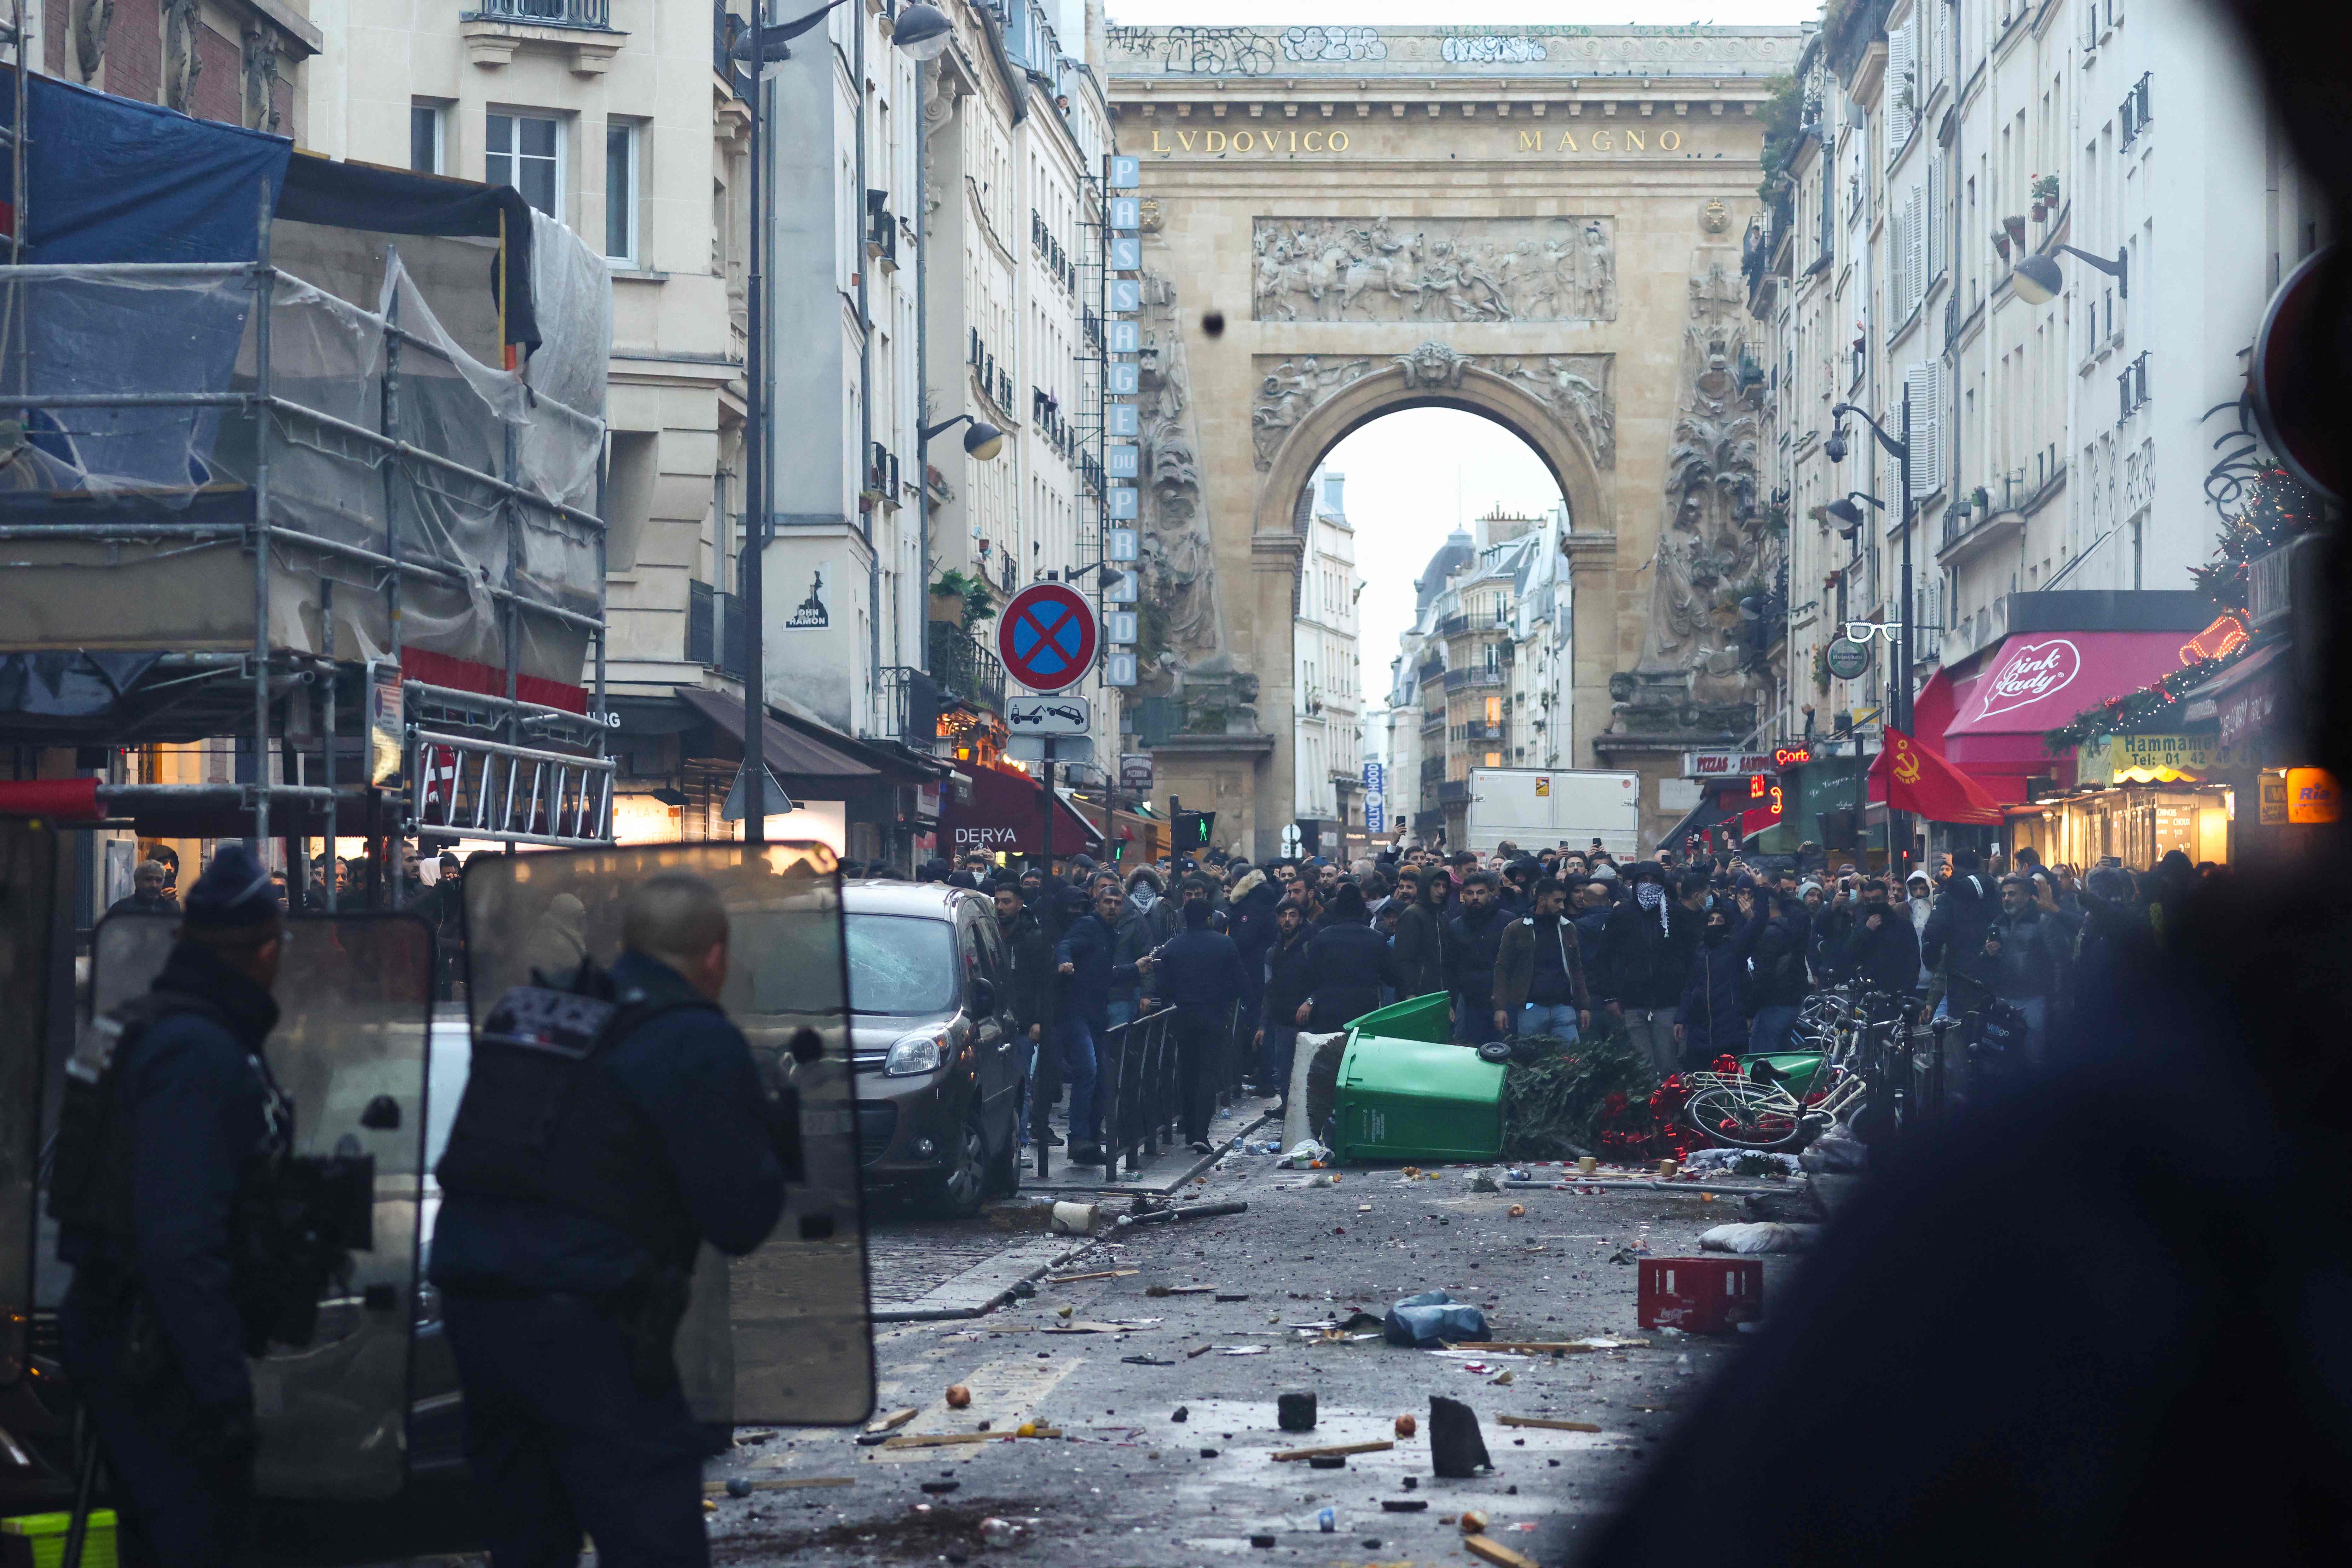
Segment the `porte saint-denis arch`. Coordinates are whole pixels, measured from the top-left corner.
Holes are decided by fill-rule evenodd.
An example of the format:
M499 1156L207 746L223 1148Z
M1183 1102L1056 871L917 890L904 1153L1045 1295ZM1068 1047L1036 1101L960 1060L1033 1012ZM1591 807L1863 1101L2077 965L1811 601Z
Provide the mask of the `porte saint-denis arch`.
M1140 454L1147 637L1139 697L1151 699L1156 795L1220 811L1219 837L1258 858L1273 852L1292 809L1292 631L1307 481L1318 460L1349 430L1401 407L1438 405L1487 415L1520 435L1549 464L1569 504L1573 668L1571 766L1639 768L1649 831L1681 815L1660 802L1658 782L1680 775L1682 751L1745 738L1755 707L1738 598L1773 578L1781 557L1755 488L1759 397L1740 247L1758 202L1762 102L1801 47L1795 28L1265 26L1109 27L1102 42L1121 151L1142 159ZM1422 563L1359 536L1360 572L1419 572ZM1365 647L1365 687L1381 690L1394 649ZM1411 810L1414 781L1394 780L1391 809Z

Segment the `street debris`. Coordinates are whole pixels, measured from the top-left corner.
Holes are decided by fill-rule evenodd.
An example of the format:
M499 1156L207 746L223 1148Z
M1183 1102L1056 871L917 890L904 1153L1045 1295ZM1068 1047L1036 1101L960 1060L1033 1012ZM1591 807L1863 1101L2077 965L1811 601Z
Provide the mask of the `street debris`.
M1817 1225L1761 1222L1727 1224L1715 1226L1701 1235L1700 1245L1703 1250L1744 1255L1790 1253L1809 1250L1817 1244L1822 1227Z
M1598 1434L1603 1429L1597 1424L1544 1417L1506 1414L1498 1417L1500 1424L1507 1426Z
M1139 1215L1119 1216L1118 1222L1121 1226L1136 1226L1241 1214L1247 1211L1248 1205L1245 1202L1234 1201L1195 1205L1158 1210Z
M1468 1552L1497 1568L1538 1568L1534 1561L1483 1534L1466 1537L1463 1544Z
M1190 1414L1189 1406L1180 1405L1173 1411L1169 1418L1171 1422L1178 1423L1188 1422Z
M1429 1506L1427 1500L1418 1499L1383 1499L1381 1505L1385 1512L1402 1513L1425 1511Z
M1270 1347L1260 1345L1236 1345L1216 1347L1221 1354L1234 1356L1251 1355L1267 1353Z
M1396 1447L1392 1440L1381 1439L1355 1443L1274 1451L1269 1458L1277 1462L1291 1462L1320 1457L1345 1457L1360 1454L1391 1450Z
M1123 1364L1149 1366L1171 1366L1177 1363L1172 1360L1157 1358L1147 1355L1127 1355L1120 1358Z
M1058 1201L1054 1204L1049 1225L1049 1234L1073 1236L1090 1236L1095 1233L1099 1220L1101 1207L1100 1204Z
M1045 1277L1046 1284L1060 1285L1131 1276L1141 1272L1136 1268L1115 1268L1074 1274Z
M1319 1510L1318 1517L1318 1531L1323 1533L1334 1533L1336 1530L1336 1514L1333 1509L1327 1507Z
M928 1496L941 1496L950 1494L960 1489L961 1483L955 1479L928 1481L920 1483L919 1489Z
M1475 1510L1466 1510L1459 1516L1458 1524L1461 1531L1465 1535L1474 1535L1481 1533L1486 1530L1488 1521L1486 1517L1482 1511Z
M1427 1348L1449 1341L1484 1341L1489 1332L1483 1312L1475 1306L1457 1302L1443 1289L1415 1295L1399 1300L1390 1309L1382 1328L1390 1344L1415 1348Z
M1314 1428L1318 1420L1318 1396L1313 1391L1285 1391L1277 1395L1277 1418L1279 1429L1287 1432L1307 1431Z
M1034 1521L1017 1521L990 1516L981 1521L978 1531L982 1543L992 1549L1003 1550L1026 1545L1033 1539Z
M1475 1413L1465 1404L1438 1395L1431 1395L1431 1449L1433 1472L1442 1479L1472 1479L1493 1468Z
M971 1395L968 1386L961 1384L949 1385L945 1392L946 1404L951 1408L962 1409L969 1406L971 1402Z
M1147 1288L1146 1294L1148 1298L1158 1299L1184 1295L1213 1294L1218 1289L1216 1286L1175 1286L1155 1285Z
M1213 1298L1214 1301L1220 1304L1225 1304L1247 1301L1250 1298L1247 1293L1216 1293Z
M1399 1438L1411 1438L1416 1435L1418 1428L1417 1417L1412 1414L1401 1414L1395 1417L1393 1426L1396 1435Z
M1508 1217L1516 1218L1524 1217L1528 1211L1523 1204L1512 1204L1506 1212Z
M708 1482L703 1489L706 1496L724 1495L740 1498L753 1492L795 1490L847 1487L855 1485L855 1479L846 1477L816 1477L813 1478L751 1479L734 1478L725 1482Z
M1276 1161L1277 1168L1320 1168L1328 1163L1332 1157L1329 1148L1309 1137L1295 1144Z
M1797 1154L1726 1147L1694 1149L1682 1162L1683 1172L1692 1174L1724 1174L1761 1177L1799 1175L1802 1169Z
M1500 1184L1489 1172L1482 1170L1473 1176L1470 1190L1475 1193L1485 1194L1496 1194L1501 1191Z
M919 1407L908 1406L891 1412L870 1422L865 1429L867 1434L884 1433L894 1431L913 1419L919 1412Z

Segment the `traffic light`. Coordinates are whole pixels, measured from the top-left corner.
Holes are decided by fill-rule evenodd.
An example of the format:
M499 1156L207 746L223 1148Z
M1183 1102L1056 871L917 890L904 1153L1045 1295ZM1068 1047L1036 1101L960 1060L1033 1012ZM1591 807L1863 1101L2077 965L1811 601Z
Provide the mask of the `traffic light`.
M1194 852L1206 849L1212 841L1216 813L1179 810L1175 815L1173 825L1173 843L1181 851Z

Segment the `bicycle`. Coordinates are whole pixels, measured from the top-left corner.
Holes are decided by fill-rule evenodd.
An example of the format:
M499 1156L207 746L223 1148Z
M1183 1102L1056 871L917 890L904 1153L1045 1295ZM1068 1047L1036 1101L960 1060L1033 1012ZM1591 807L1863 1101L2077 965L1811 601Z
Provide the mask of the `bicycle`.
M1723 1144L1762 1151L1783 1150L1849 1116L1867 1099L1868 1084L1862 1058L1874 1026L1900 1017L1900 1001L1842 987L1812 994L1804 1004L1796 1031L1801 1051L1817 1051L1822 1060L1801 1100L1763 1058L1753 1058L1747 1072L1693 1071L1683 1076L1691 1091L1683 1111L1693 1129Z

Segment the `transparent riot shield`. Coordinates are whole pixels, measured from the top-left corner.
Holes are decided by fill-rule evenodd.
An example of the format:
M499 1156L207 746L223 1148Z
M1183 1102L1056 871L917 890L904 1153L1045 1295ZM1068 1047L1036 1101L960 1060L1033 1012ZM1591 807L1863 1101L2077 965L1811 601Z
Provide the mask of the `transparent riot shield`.
M26 1367L34 1299L38 1157L51 967L57 841L53 832L21 820L0 819L0 1385L14 1386Z
M503 993L541 975L570 974L583 955L608 966L620 955L623 911L632 889L659 871L698 874L718 889L730 914L730 973L721 1005L747 1037L768 1093L793 1092L798 1099L804 1177L789 1184L786 1210L768 1241L747 1257L723 1260L705 1247L676 1348L678 1370L698 1418L711 1422L815 1426L860 1423L872 1412L874 1379L855 1089L847 1032L846 980L838 877L834 855L824 845L714 843L522 855L477 862L467 868L467 994L476 1029Z
M416 917L391 913L347 913L290 920L276 986L281 1020L264 1047L272 1074L293 1106L294 1153L315 1169L338 1154L372 1160L373 1202L364 1247L350 1249L347 1266L321 1292L315 1329L306 1345L275 1345L251 1365L260 1449L256 1472L257 1491L267 1497L355 1499L390 1497L405 1484L412 1350L418 1299L418 1247L434 963L432 929ZM101 920L92 938L91 1007L102 1012L148 989L170 953L174 919L125 914Z

